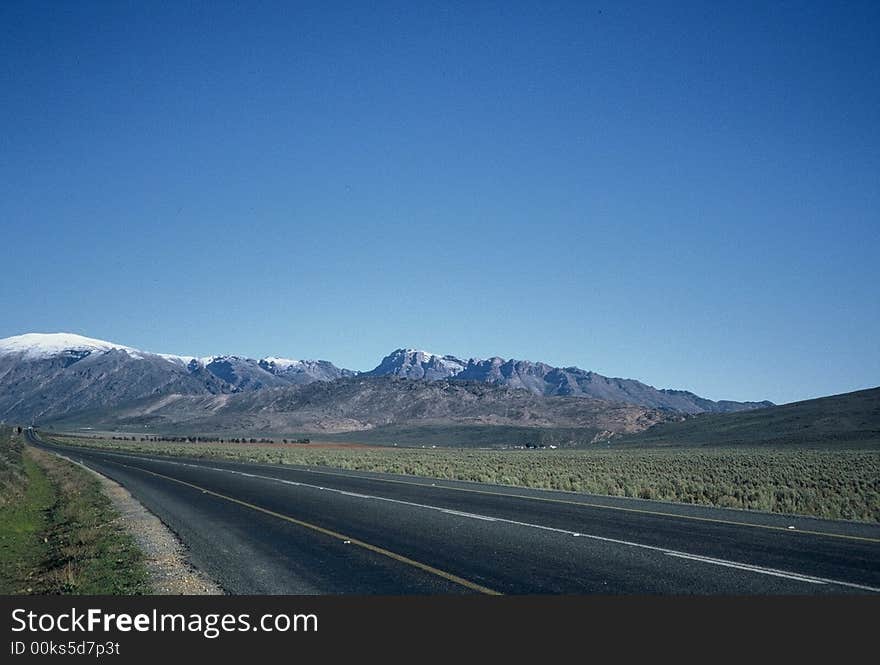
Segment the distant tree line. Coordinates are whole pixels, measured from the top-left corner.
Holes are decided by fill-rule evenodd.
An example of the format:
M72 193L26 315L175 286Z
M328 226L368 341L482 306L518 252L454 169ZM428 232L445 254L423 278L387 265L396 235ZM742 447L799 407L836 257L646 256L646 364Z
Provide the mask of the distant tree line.
M178 437L164 436L145 436L137 437L133 436L129 437L125 436L111 436L112 440L123 441L158 442L189 443L206 443L261 444L271 444L278 442L267 438L220 438L197 436ZM310 438L289 439L284 438L281 443L310 444Z

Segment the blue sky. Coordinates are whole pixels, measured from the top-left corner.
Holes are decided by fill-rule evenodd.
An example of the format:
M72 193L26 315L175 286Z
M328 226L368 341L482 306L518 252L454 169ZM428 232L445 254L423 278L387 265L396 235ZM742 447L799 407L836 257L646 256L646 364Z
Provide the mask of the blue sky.
M375 3L75 3L3 2L0 6L0 207L5 269L0 284L0 336L65 330L161 352L326 358L353 369L370 369L391 349L408 345L461 356L525 358L586 368L719 398L789 401L878 385L880 371L880 3Z

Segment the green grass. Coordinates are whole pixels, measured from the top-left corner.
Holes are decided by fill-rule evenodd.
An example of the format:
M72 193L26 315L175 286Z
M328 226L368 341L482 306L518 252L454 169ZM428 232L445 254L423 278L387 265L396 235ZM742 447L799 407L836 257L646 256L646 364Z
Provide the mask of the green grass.
M496 451L489 450L378 448L324 448L313 446L233 445L119 441L64 437L59 441L94 447L199 457L212 457L253 462L319 465L346 469L384 472L653 499L714 506L809 515L826 518L880 522L880 452L869 450L820 450L764 447L760 448L678 449L661 448L590 450Z
M7 456L3 456L7 462L6 471L14 470L16 483L4 482L3 487L3 504L0 508L0 594L28 593L38 581L35 576L48 549L43 540L48 524L48 513L55 502L55 492L47 476L34 461L27 456L20 457L17 464Z
M0 594L136 594L149 592L146 569L134 540L116 521L118 516L96 479L84 470L45 452L22 446L20 438L3 429L0 433L0 481L3 493L0 505Z

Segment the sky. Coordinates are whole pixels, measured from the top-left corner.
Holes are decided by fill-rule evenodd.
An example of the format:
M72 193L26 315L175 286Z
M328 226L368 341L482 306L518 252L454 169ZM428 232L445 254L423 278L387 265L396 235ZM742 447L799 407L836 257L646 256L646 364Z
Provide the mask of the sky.
M791 401L880 385L880 3L379 2L375 3L23 2L0 2L0 228L4 269L0 278L0 338L27 332L73 332L157 352L318 358L365 371L396 347L413 347L465 357L511 357L579 367L720 399Z

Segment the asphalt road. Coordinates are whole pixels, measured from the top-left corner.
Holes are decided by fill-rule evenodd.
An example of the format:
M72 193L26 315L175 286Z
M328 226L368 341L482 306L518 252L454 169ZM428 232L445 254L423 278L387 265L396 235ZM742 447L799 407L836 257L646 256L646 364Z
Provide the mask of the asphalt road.
M232 594L444 594L467 593L528 594L880 594L880 530L878 526L647 501L318 468L265 465L116 453L44 444L32 438L32 443L73 459L119 482L178 535L189 549L190 560Z

